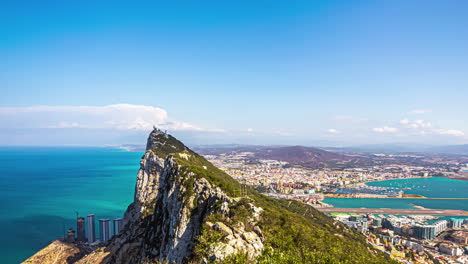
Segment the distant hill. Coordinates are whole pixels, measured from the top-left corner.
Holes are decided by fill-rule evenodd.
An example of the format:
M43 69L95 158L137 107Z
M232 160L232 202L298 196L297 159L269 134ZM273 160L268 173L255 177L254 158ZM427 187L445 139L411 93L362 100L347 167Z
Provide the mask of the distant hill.
M218 155L228 153L252 152L255 153L264 151L267 149L271 148L271 146L267 146L259 145L260 146L252 145L239 145L237 146L233 145L227 146L213 145L209 146L200 147L200 146L194 148L197 152L203 155Z
M455 145L443 146L433 147L426 149L426 152L440 153L449 154L459 154L468 155L468 144L463 144L465 145Z
M297 165L301 165L309 167L329 167L334 164L352 161L357 159L356 158L342 154L311 147L297 146L289 146L287 147L280 147L267 149L263 151L256 153L256 157L260 159L268 159L285 161Z
M253 159L265 159L285 161L293 165L298 165L311 168L330 168L360 166L370 165L371 161L362 155L350 154L346 154L329 151L313 147L297 146L254 146L246 146L223 148L217 148L219 147L197 149L198 152L204 155L219 155L224 153L228 154L246 152L253 152Z
M403 153L427 153L450 154L455 154L468 155L468 144L462 145L447 145L437 146L420 144L406 143L397 143L395 144L379 144L365 145L349 147L324 147L323 149L328 151L344 153L384 153L388 154Z
M395 143L393 144L370 144L357 146L347 147L336 148L332 147L325 147L324 149L331 151L341 152L356 153L384 153L388 154L397 153L406 153L423 152L431 146L427 145L407 143Z

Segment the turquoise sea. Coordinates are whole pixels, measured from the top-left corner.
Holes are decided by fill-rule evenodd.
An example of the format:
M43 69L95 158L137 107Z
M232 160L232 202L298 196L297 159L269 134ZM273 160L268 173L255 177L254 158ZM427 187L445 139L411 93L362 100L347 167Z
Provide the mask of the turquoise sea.
M462 181L439 177L432 178L405 179L384 181L367 183L370 186L380 186L402 188L411 188L411 190L404 190L405 193L422 195L431 198L468 198L468 181ZM439 200L417 199L369 199L335 198L328 198L323 201L339 208L383 208L406 209L412 209L414 205L422 206L426 208L435 209L456 209L468 211L468 200L451 200L445 199Z
M96 213L96 219L122 217L124 212L133 199L134 188L140 159L144 153L105 148L69 147L0 147L0 225L2 232L0 236L0 264L12 264L21 262L54 239L63 235L65 228L72 227L76 229L75 225L76 211L81 216L85 216L90 213Z

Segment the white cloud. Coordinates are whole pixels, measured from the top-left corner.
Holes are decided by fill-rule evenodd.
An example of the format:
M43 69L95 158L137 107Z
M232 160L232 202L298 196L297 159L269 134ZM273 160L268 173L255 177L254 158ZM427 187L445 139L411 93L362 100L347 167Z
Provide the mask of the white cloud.
M410 120L405 118L405 119L400 120L400 122L399 122L403 127L413 129L427 129L432 127L432 123L426 120L421 120L423 119L411 121Z
M460 137L465 135L465 133L463 131L451 129L447 129L449 130L437 130L436 132L441 135L448 135Z
M338 133L338 130L331 128L332 129L328 129L327 132L333 134L334 134Z
M398 129L393 127L383 126L385 127L379 127L371 129L375 132L382 133L393 133L397 132Z
M401 120L399 122L403 129L406 129L406 133L410 135L440 135L459 136L463 136L465 135L463 131L452 129L436 129L430 121L420 119L412 121L406 118Z
M431 128L432 126L431 122L424 120L415 120L411 125L410 123L411 127L412 128Z
M153 126L172 131L194 131L217 132L225 131L221 129L208 129L199 127L188 123L175 120L169 118L167 112L163 109L151 106L124 104L115 104L104 106L41 106L19 107L0 107L0 127L19 128L80 128L103 129L136 130L151 130Z
M251 128L247 128L247 132L249 133L253 132L253 129Z
M413 110L408 113L412 114L421 114L432 113L432 110L426 109L415 109L417 110Z
M400 120L400 124L403 125L407 125L411 122L409 120L405 118L405 119Z

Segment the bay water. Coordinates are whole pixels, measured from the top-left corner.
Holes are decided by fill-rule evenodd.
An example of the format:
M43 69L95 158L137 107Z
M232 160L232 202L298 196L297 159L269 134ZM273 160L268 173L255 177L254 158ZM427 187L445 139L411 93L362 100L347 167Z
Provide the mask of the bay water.
M405 179L371 182L366 184L370 186L375 186L399 188L410 188L410 190L404 190L404 193L421 195L430 198L468 198L468 181L455 180L441 177L435 177L431 178L423 178ZM435 200L427 199L388 199L366 198L328 198L323 201L332 205L338 208L381 208L404 209L415 209L414 205L420 206L431 209L449 209L464 210L468 211L468 200L462 200L440 199Z

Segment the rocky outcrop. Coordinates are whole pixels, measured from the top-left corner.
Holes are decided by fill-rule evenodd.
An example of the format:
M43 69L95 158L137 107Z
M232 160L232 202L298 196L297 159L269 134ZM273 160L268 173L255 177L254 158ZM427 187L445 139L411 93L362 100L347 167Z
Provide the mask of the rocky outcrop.
M118 237L113 239L107 250L113 253L107 258L109 263L138 263L150 260L156 260L161 262L180 263L187 262L191 257L193 249L199 236L206 217L214 213L227 214L232 200L220 188L213 185L206 179L178 164L177 158L188 160L194 153L177 141L172 144L166 133L156 130L150 134L147 145L147 151L142 159L136 185L134 201L125 214L124 221L124 232ZM258 254L263 246L261 239L258 235L244 233L243 229L239 228L231 235L233 239L232 245L226 244L228 248L233 247L232 253L243 251L249 251L252 256ZM174 149L174 153L169 154L163 159L164 152L160 153L161 149ZM218 248L212 250L217 252L217 259L229 253L219 253ZM231 241L231 236L226 239Z
M66 263L73 263L84 257L86 253L90 253L87 250L74 244L70 243L63 242L59 240L55 240L50 244L46 247L34 255L23 262L25 264L34 264L39 263L43 264Z
M209 248L208 252L209 260L216 261L222 260L228 256L233 254L244 253L250 258L252 259L256 256L260 255L264 247L263 240L263 235L261 230L258 226L254 225L254 230L249 232L245 230L245 225L241 222L238 223L230 227L222 222L211 223L210 221L205 224L212 230L217 231L224 235L221 241L212 244ZM255 224L257 219L249 219L249 224ZM257 208L250 204L250 205L257 210L261 210L261 208Z
M200 262L209 261L204 257L195 256L193 252L204 227L208 228L212 225L212 232L222 233L223 239L206 246L206 256L215 261L220 260L231 254L245 253L252 257L260 254L263 247L261 232L246 231L243 223L231 226L219 221L214 224L206 223L207 217L215 214L230 224L230 207L237 202L203 176L203 169L207 171L207 166L198 166L202 171L198 172L191 170L191 162L197 157L194 153L174 138L158 130L154 130L148 138L147 151L141 160L135 189L134 202L130 205L125 213L122 232L111 240L106 246L89 254L77 262L82 264L91 263L151 263L155 262L184 263L196 259ZM258 218L260 209L250 205L245 209L252 210L252 217Z

